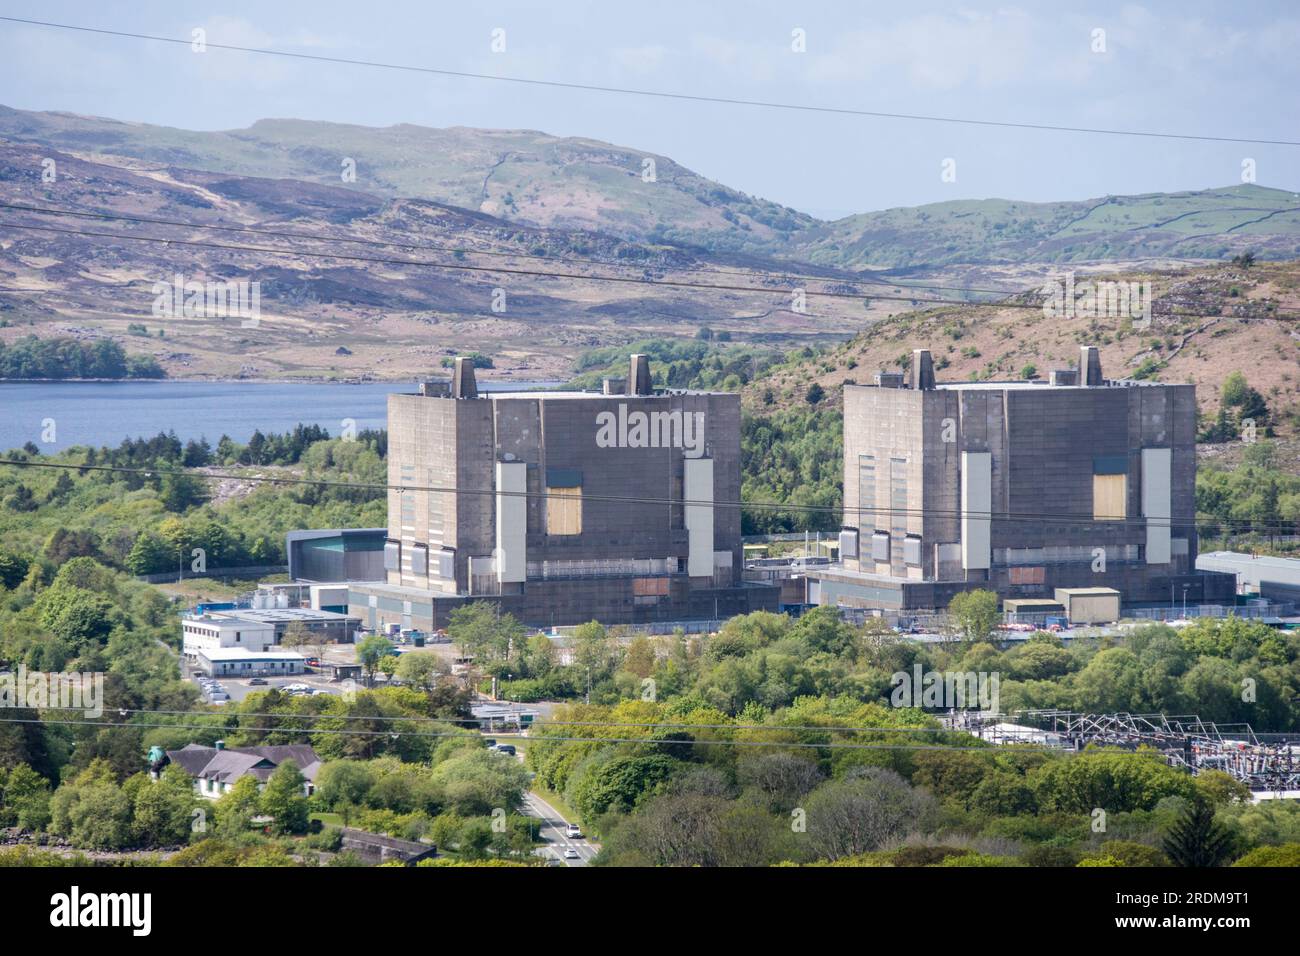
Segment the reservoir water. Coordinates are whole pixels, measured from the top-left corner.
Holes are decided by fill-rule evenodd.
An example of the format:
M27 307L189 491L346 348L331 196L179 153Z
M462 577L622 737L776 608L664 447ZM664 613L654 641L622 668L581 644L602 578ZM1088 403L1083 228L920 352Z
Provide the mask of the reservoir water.
M323 383L264 383L177 381L128 381L120 382L0 382L0 451L19 447L31 440L46 454L76 445L116 446L126 438L149 437L172 430L183 441L205 437L213 447L223 434L245 443L256 429L265 433L289 431L298 423L319 425L337 437L345 419L353 419L357 430L385 427L387 394L416 392L415 384L402 382L351 384ZM481 383L482 390L525 389L548 383ZM45 441L52 421L54 441Z

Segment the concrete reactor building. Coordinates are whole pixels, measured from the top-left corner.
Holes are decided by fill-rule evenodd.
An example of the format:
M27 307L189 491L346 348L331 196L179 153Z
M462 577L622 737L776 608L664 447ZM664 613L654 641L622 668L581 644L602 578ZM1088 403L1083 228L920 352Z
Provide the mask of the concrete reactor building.
M1127 605L1233 600L1232 577L1196 572L1195 487L1195 386L1103 379L1097 348L1084 347L1078 369L1052 371L1050 381L936 383L930 352L915 350L909 384L901 373L879 373L876 385L844 387L844 519L840 563L816 570L809 583L809 602L888 611L943 608L958 591L984 587L1029 610L1110 593Z
M606 379L603 391L478 391L470 359L456 359L452 382L425 383L417 394L390 395L388 409L389 512L383 583L349 585L349 610L370 626L427 629L445 627L450 611L472 600L490 600L528 624L546 626L598 621L608 624L714 618L777 607L778 588L743 581L740 524L740 402L738 394L652 389L647 357L633 355L627 380Z

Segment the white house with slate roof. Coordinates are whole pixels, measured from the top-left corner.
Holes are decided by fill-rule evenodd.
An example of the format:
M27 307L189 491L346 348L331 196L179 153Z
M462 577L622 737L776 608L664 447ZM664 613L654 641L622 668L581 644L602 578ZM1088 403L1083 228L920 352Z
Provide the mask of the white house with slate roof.
M219 741L212 747L192 743L178 750L166 751L168 762L181 768L194 779L196 792L203 797L214 800L230 790L241 777L251 774L258 782L259 789L263 788L276 768L291 760L305 777L304 794L310 797L314 791L314 779L322 763L313 748L307 745L260 746L254 747L227 747Z

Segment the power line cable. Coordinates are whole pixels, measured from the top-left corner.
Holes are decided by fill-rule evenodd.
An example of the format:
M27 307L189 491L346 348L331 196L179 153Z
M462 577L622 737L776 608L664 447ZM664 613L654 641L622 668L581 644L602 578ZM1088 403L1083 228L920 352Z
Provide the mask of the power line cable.
M1300 146L1300 141L1157 131L1075 126L981 119L783 102L572 82L373 61L218 43L204 40L207 48L339 65L361 66L386 70L560 89L799 112L970 126L1173 140L1289 146ZM0 15L0 20L26 25L165 43L190 47L194 39L162 36Z
M736 509L787 511L838 515L846 513L882 516L961 517L1006 521L1056 522L1074 524L1100 524L1107 528L1131 526L1144 527L1164 521L1174 528L1181 519L1153 519L1142 517L1114 519L1099 519L1091 515L1063 513L981 512L932 509L866 508L846 509L842 507L788 504L776 502L725 501L593 494L584 496L584 501L685 506L694 505ZM143 477L190 477L208 480L227 480L286 485L305 485L367 490L409 492L416 491L466 495L519 497L538 500L562 497L545 491L510 491L417 485L395 485L373 482L352 482L292 477L248 476L225 473L212 473L191 469L172 470L153 468L35 461L0 457L0 465L23 467L133 474ZM1259 533L1289 533L1294 530L1291 525L1257 526L1244 519L1199 519L1192 517L1189 522L1222 526L1242 524Z
M697 283L666 279L648 279L641 277L587 275L572 273L382 257L375 257L341 253L302 251L233 243L219 243L196 240L99 232L17 222L0 222L0 227L89 237L216 249L228 251L262 253L272 255L408 266L478 273L513 275L522 277L571 279L581 282L599 282L700 291L714 291L786 296L801 290L805 296L860 301L866 299L904 302L915 306L919 304L972 308L1019 309L1043 312L1043 304L1007 301L979 302L874 293L847 293L813 290L759 288L752 286ZM1152 308L1152 317L1225 318L1224 314L1176 310L1158 311ZM1269 317L1275 319L1300 319L1300 315L1273 313Z
M691 729L859 733L966 734L964 730L949 728L902 727L729 724L703 724L679 722L636 722L535 720L528 724L529 728L564 727L687 730ZM105 707L124 717L131 715L211 717L227 720L237 720L243 718L299 720L402 721L419 723L470 724L477 726L489 722L492 718L449 718L389 715L340 715L325 713L300 714L292 713L225 711L204 712L189 710ZM55 711L79 711L85 708L70 706L45 706L36 709Z
M901 751L932 750L971 752L982 750L980 738L972 737L970 746L913 743L885 744L834 742L812 743L808 742L744 741L728 739L711 740L698 738L657 740L642 738L620 738L561 736L548 734L536 739L561 742L600 743L623 743L665 745L765 747L813 749L840 749ZM347 736L400 738L405 737L439 739L465 736L464 731L434 732L399 730L378 731L322 728L310 730L299 730L273 727L239 728L228 729L202 725L167 723L137 723L126 721L108 721L6 717L0 717L0 723L39 724L114 728L199 730L211 732L226 729L232 732L274 734L325 734Z
M332 259L346 261L525 277L570 279L582 282L599 282L700 291L736 292L787 297L798 289L775 289L750 286L701 283L667 279L648 279L640 277L588 275L579 273L521 269L508 267L436 262L424 260L360 255L337 252L317 252L233 243L219 243L198 240L99 232L0 220L0 227L100 238L185 246L303 258ZM977 303L959 300L926 298L877 293L847 293L804 289L805 296L860 301L864 299L945 305L1007 307L1042 311L1042 304L1014 303ZM1156 313L1152 315L1174 315L1183 313Z
M754 267L748 270L670 265L659 266L634 261L617 262L581 256L553 255L476 249L466 245L454 246L405 243L398 241L267 229L262 227L224 223L201 223L181 220L109 214L101 211L82 211L0 202L0 208L38 214L232 232L242 232L305 241L335 242L420 251L552 262L590 264L613 269L644 269L660 268L675 272L743 276L757 279L803 280L831 283L879 285L894 289L915 289L1010 296L1031 293L1033 289L998 289L918 283L894 282L866 273L837 272L829 275L816 275ZM964 300L953 300L955 304L964 304ZM871 293L863 292L862 297L870 297Z

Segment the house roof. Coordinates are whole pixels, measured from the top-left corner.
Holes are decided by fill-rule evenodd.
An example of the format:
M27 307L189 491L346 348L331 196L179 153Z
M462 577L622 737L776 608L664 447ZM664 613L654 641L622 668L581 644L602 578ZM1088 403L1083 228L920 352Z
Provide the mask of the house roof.
M167 751L168 759L191 776L215 780L222 783L232 783L245 775L252 775L260 782L265 782L279 765L292 760L308 781L313 781L320 766L320 759L309 745L293 745L217 748L192 743L181 749Z

